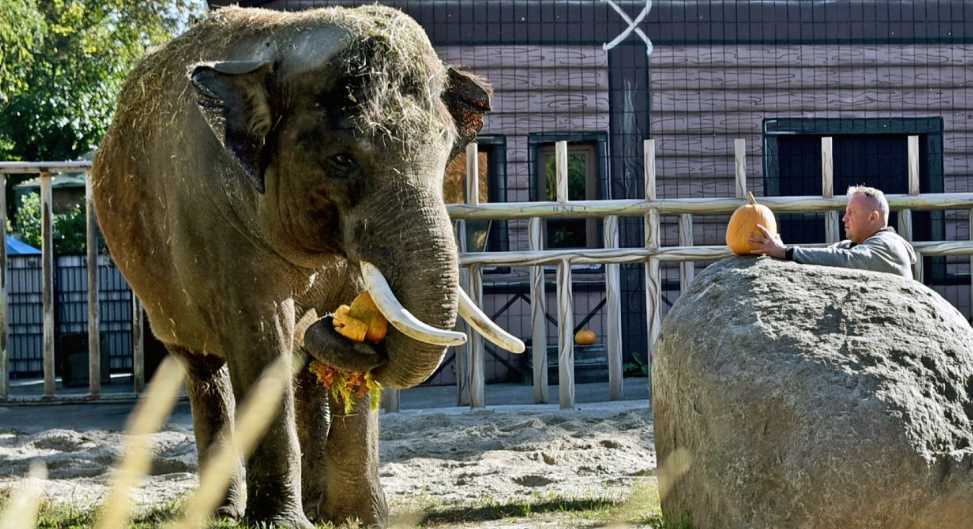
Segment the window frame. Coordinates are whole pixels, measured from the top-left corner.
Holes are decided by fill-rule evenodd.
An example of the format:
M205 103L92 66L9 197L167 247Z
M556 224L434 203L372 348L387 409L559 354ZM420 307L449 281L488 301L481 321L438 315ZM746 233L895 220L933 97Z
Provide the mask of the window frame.
M927 156L926 174L931 188L926 192L937 193L943 192L943 117L921 117L919 118L764 118L762 125L763 149L763 174L765 191L768 196L778 196L780 191L779 157L778 140L780 136L803 135L817 135L824 136L881 134L904 135L919 135L925 138L925 150L931 155ZM939 153L938 157L930 154Z
M573 145L583 144L593 152L595 159L589 166L594 168L594 174L588 176L586 183L586 200L593 194L592 200L606 199L609 195L608 181L609 169L608 134L604 132L546 132L528 134L529 197L532 202L547 201L542 192L547 190L540 183L545 152L553 150L557 141L567 141L569 153ZM603 246L603 231L598 228L600 224L598 219L587 219L586 242L585 248L599 248ZM547 222L545 218L542 231L542 249L548 249L547 232ZM593 192L587 186L593 181L595 185ZM594 236L594 241L589 240Z

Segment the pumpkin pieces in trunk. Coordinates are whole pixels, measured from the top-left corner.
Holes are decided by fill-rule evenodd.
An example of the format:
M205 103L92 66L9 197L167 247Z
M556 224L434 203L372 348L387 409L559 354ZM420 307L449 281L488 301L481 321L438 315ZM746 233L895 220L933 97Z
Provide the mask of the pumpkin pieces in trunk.
M371 395L371 409L377 410L382 386L373 379L370 372L357 372L345 371L317 361L312 361L309 367L323 385L328 388L333 400L342 402L345 414L351 414L354 403L367 395ZM368 341L373 344L380 343L386 336L388 329L388 323L366 291L357 296L351 305L341 305L335 312L333 318L333 328L340 334L356 342Z

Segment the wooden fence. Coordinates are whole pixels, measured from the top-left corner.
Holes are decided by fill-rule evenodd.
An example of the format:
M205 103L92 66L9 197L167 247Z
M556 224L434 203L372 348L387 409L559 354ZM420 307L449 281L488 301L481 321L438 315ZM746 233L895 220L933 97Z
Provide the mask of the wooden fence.
M503 252L461 253L460 262L469 278L466 283L472 296L479 296L480 266L530 266L531 270L532 351L546 351L545 314L541 265L557 265L559 402L562 408L573 407L575 402L571 272L571 264L605 263L608 319L607 337L609 399L620 399L622 391L619 264L643 263L645 267L646 311L649 359L653 354L660 331L660 262L681 262L680 283L683 291L693 279L693 262L714 260L732 255L725 246L694 246L692 231L693 215L728 214L744 203L746 194L746 145L743 139L734 140L736 198L700 198L658 199L656 191L655 140L644 140L645 199L574 201L567 200L567 143L556 143L557 201L478 204L475 193L467 192L467 204L448 205L449 215L456 221L460 242L465 240L464 221L529 219L531 250L524 252ZM898 232L912 241L912 210L964 209L969 211L971 231L973 235L973 193L919 194L919 136L908 138L908 194L886 194L891 209L900 210ZM838 242L840 212L847 205L845 196L834 197L832 139L826 136L821 143L823 196L762 197L761 202L777 213L826 213L826 243ZM605 249L541 250L541 218L605 218ZM457 384L462 402L467 396L472 407L484 406L483 351L481 337L471 335L466 348L463 377L469 382ZM643 216L646 242L642 248L618 248L618 216ZM973 241L928 241L912 243L921 256L973 256ZM548 402L547 354L532 354L535 402ZM660 237L660 218L662 214L679 216L679 247L662 247ZM467 151L467 190L477 189L476 148L472 145ZM915 278L922 280L921 259L916 263ZM387 404L394 406L396 400L392 397Z
M6 189L6 174L39 173L41 202L43 338L42 352L44 388L41 400L65 400L132 399L144 388L144 351L141 330L141 317L133 317L133 392L114 394L109 397L101 395L101 349L99 328L97 230L90 179L86 177L86 248L89 372L89 394L79 397L56 394L54 354L54 301L52 207L51 173L89 171L91 166L90 161L70 161L66 162L0 162L0 189ZM15 398L10 396L8 347L7 342L7 264L6 245L0 246L0 400L11 402L39 400L31 397ZM6 237L6 212L5 193L0 193L0 236ZM138 299L133 295L133 315L142 315Z
M645 199L568 201L567 142L556 143L556 201L478 204L478 161L476 144L467 147L467 203L447 206L450 217L455 221L460 247L461 282L474 301L482 305L482 266L530 266L532 338L532 356L534 401L549 402L542 265L557 265L559 403L565 409L575 405L573 325L571 264L606 264L607 322L606 335L610 400L621 399L623 385L619 264L642 263L645 268L647 333L650 359L660 332L660 262L681 262L681 286L684 290L693 279L693 261L709 261L731 255L725 246L693 246L692 215L728 214L746 202L746 147L743 139L735 140L736 198L702 198L658 199L656 193L655 140L644 140ZM55 394L51 201L51 173L90 169L90 162L0 162L0 190L8 173L39 173L41 184L44 335L43 346L44 400L101 400L98 319L96 226L89 178L86 185L89 355L89 394L78 398ZM919 145L917 136L908 137L909 194L886 195L891 208L899 211L899 233L912 240L911 210L968 209L973 235L973 193L919 194ZM826 241L836 243L839 232L839 212L846 204L845 196L833 196L832 138L821 139L823 196L763 197L760 202L778 213L826 213ZM465 220L480 220L529 219L530 250L522 252L466 252ZM542 250L541 220L545 218L604 218L605 249ZM457 353L459 400L475 407L485 406L484 349L481 336L468 330L468 340L463 354ZM0 401L12 402L35 399L10 397L6 335L6 249L0 246ZM973 266L973 241L931 241L912 243L921 256L970 256ZM133 317L134 393L114 394L112 398L131 399L144 388L144 354L141 317ZM618 216L643 216L646 242L642 248L619 248ZM660 215L679 215L679 247L662 247L660 236ZM382 404L388 412L399 409L399 391L385 391ZM4 194L0 192L0 231L5 237L6 209ZM133 295L133 315L142 315L138 299ZM921 258L916 265L916 279L922 280Z

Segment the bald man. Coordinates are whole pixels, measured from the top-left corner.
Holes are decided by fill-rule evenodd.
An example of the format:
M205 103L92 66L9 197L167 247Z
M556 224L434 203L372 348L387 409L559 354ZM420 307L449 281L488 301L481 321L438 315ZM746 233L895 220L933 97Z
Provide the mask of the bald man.
M762 233L749 239L757 248L751 253L767 255L800 263L862 269L896 274L913 279L912 266L916 261L916 254L910 243L897 234L888 224L889 206L883 192L875 188L863 186L852 186L847 191L848 202L843 219L847 239L826 248L803 248L796 246L785 246L778 235L772 235L762 226L757 226Z

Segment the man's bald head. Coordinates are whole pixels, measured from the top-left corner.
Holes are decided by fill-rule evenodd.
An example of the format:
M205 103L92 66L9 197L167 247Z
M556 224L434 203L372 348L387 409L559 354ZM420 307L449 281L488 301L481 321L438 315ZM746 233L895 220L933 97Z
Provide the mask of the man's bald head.
M889 209L888 203L882 191L875 188L860 185L849 187L847 192L848 202L843 220L847 237L858 244L888 225Z

